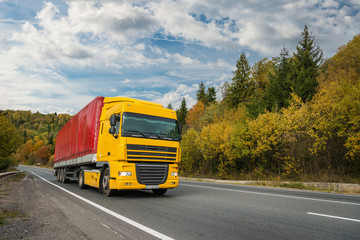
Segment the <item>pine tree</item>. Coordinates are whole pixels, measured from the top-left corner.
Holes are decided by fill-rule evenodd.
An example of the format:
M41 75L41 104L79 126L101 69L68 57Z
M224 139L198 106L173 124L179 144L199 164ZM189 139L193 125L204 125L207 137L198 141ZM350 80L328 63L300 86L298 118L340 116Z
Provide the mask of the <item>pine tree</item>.
M196 98L198 102L201 101L205 104L206 104L207 100L206 94L205 91L205 87L203 82L201 82L199 86L199 88L196 93Z
M170 103L169 103L166 108L172 110L173 110L172 104Z
M306 25L305 24L304 30L301 34L302 38L299 43L293 58L292 65L291 78L291 82L294 92L304 101L310 101L315 94L318 83L316 78L319 74L319 67L323 60L323 55L322 51L318 45L316 45L314 38Z
M188 110L187 106L186 101L184 96L183 98L180 105L179 109L176 111L178 120L179 123L184 125L185 123L186 118L188 111Z
M234 76L231 82L226 90L225 96L225 100L228 106L231 107L237 107L239 103L245 102L245 101L249 99L253 90L253 85L250 78L250 67L247 59L244 53L242 53L236 65L237 70L233 72Z
M215 103L216 99L216 91L214 87L210 87L207 89L206 98L206 104L208 105L214 103Z
M208 105L215 102L216 100L216 91L214 87L209 87L205 93L205 87L202 81L199 86L199 88L196 93L196 96L197 102L202 102L205 106L209 106Z
M269 75L269 83L266 89L265 95L266 109L271 110L275 108L278 109L288 106L291 91L291 83L289 79L290 69L291 71L290 65L290 61L288 51L285 47L281 51L280 56L277 60L277 62L275 66L274 73Z

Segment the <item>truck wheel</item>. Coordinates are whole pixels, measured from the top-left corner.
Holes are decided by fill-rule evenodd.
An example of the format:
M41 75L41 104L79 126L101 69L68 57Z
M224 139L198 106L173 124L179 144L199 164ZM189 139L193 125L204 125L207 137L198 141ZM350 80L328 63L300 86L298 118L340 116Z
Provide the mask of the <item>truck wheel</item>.
M85 189L87 187L84 183L84 172L81 168L78 179L78 185L80 189Z
M101 186L103 194L108 197L112 195L114 191L115 190L110 189L109 185L110 175L109 168L106 168L103 173L102 175L101 182Z
M60 170L60 182L63 183L65 182L65 169L63 168L61 169Z
M167 191L167 189L154 189L152 190L154 194L160 196L160 195L164 195Z
M60 169L55 170L57 171L57 181L60 182L60 173L61 173Z
M70 179L67 179L66 176L66 169L64 168L63 167L60 171L60 182L62 183L66 183L70 182Z

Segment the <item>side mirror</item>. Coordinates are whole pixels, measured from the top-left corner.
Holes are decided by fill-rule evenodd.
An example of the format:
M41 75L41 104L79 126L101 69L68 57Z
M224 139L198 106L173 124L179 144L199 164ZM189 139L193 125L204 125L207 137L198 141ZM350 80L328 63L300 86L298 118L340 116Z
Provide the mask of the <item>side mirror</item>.
M112 114L110 117L110 126L111 126L109 130L109 133L113 135L116 139L118 136L116 133L117 131L116 127L118 121L119 122L120 119L119 118L116 114Z
M110 126L112 127L116 126L117 120L118 122L118 116L117 118L116 114L112 114L110 118Z
M111 126L110 130L109 128L109 133L111 134L115 134L116 133L116 129L115 126Z

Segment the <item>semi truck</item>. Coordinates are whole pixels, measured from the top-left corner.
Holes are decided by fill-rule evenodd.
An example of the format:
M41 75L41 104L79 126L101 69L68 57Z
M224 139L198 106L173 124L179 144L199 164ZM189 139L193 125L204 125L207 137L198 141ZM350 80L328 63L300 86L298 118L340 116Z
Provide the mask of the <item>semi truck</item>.
M176 111L164 108L161 104L135 99L123 97L97 97L87 105L69 120L57 134L54 161L54 171L58 181L62 183L77 181L79 188L95 187L106 196L111 196L116 190L152 190L154 194L163 195L167 190L177 188L179 181L179 171L178 164L181 157L180 143L182 134L181 125L177 122Z

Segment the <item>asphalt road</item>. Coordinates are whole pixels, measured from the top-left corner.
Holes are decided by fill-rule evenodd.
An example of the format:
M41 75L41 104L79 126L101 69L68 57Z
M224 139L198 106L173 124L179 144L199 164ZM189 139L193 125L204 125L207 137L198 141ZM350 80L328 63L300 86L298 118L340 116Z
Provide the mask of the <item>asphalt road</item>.
M71 222L80 228L91 239L210 239L360 239L360 196L336 194L257 187L198 182L182 181L177 189L170 190L163 196L154 196L152 192L142 191L132 191L120 192L115 196L107 198L94 189L79 189L77 183L59 184L50 170L23 166L18 168L33 175L39 190L48 195L57 207L61 209Z

